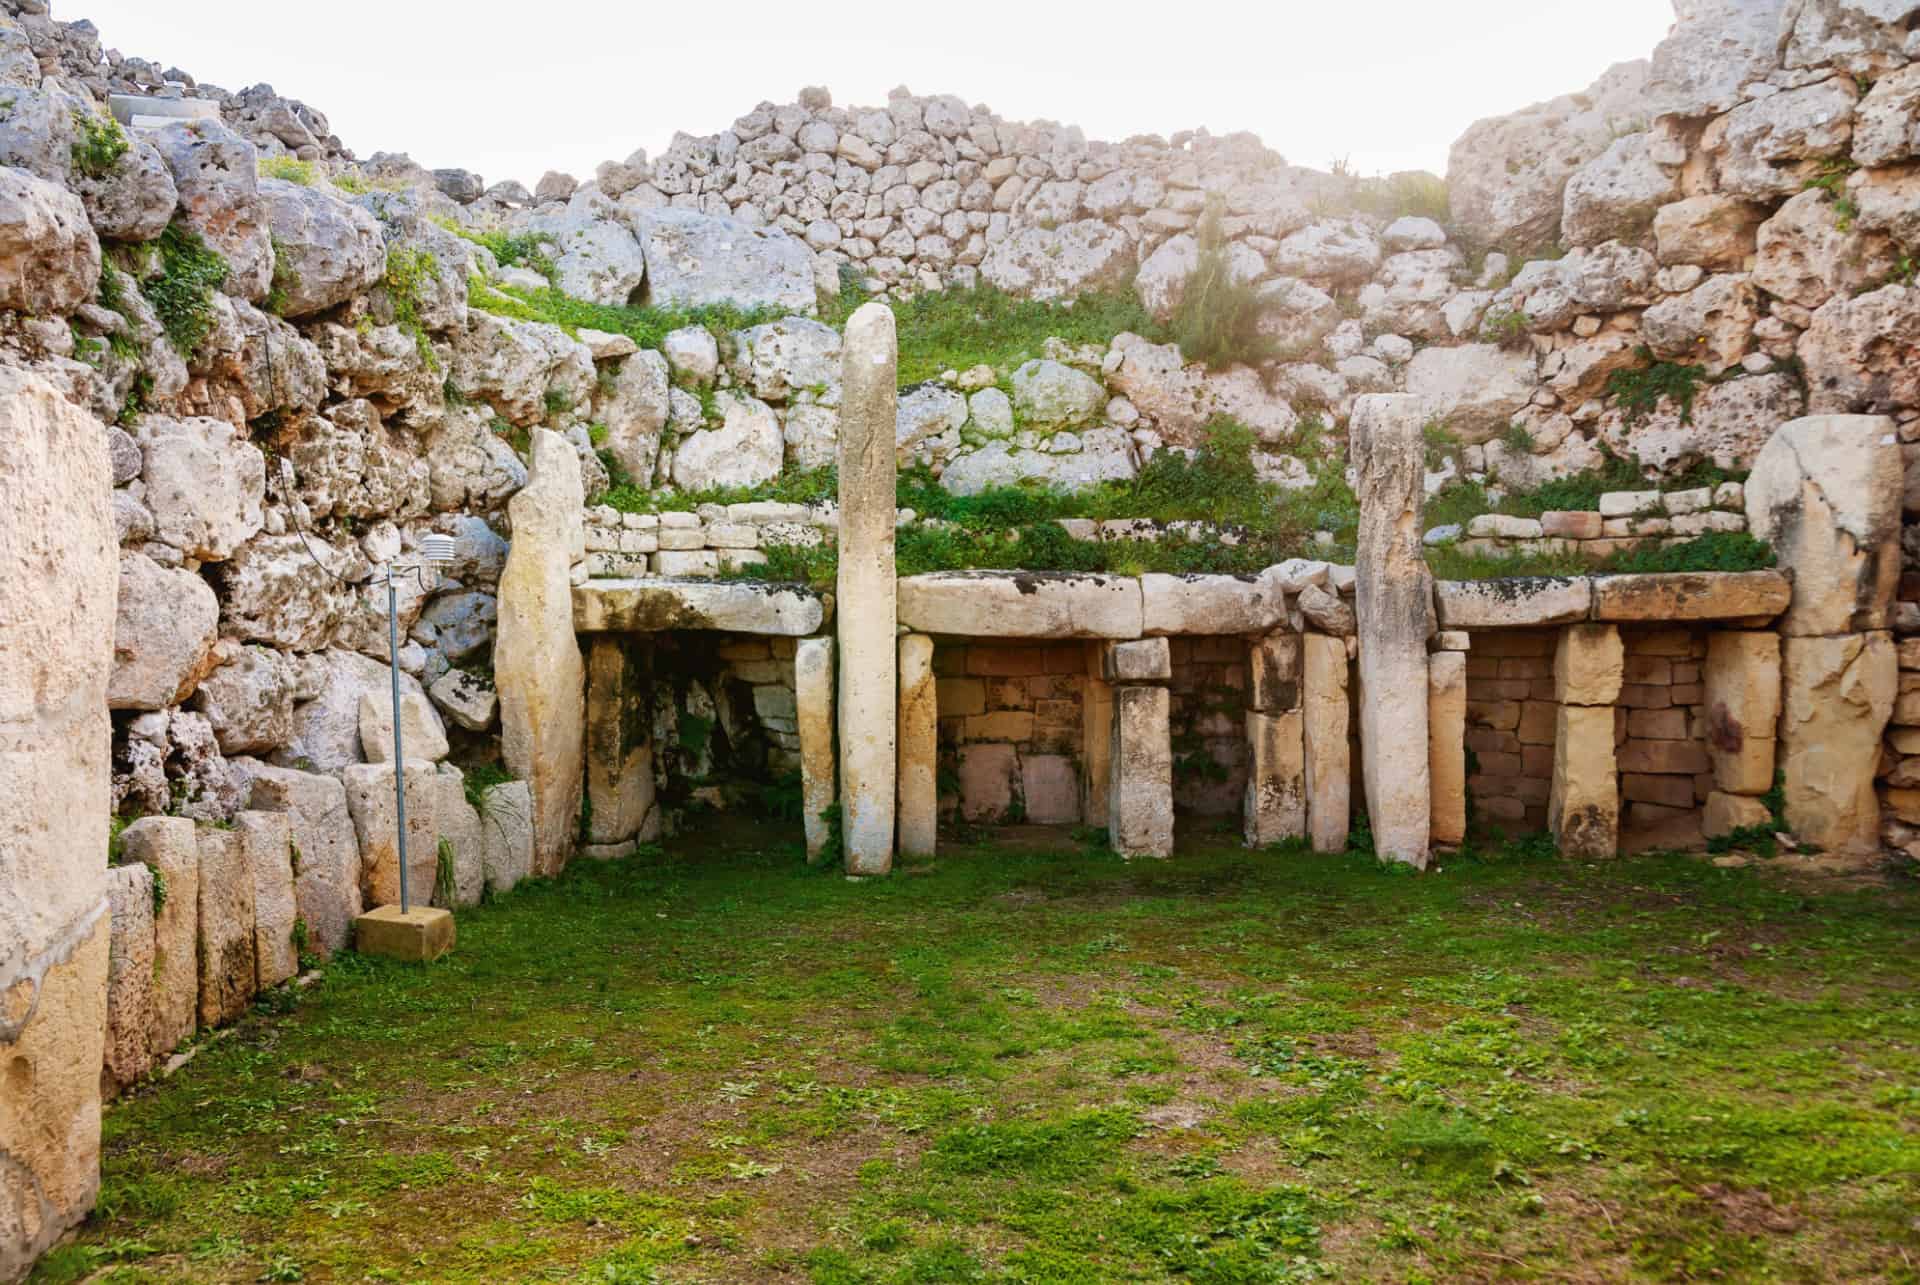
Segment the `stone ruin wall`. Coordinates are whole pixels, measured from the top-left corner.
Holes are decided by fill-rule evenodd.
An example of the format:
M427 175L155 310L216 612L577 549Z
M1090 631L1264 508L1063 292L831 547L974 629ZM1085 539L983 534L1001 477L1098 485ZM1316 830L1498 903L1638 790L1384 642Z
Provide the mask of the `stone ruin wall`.
M1920 540L1902 520L1920 501L1900 473L1920 443L1920 302L1910 266L1920 240L1920 93L1911 15L1843 0L1728 0L1689 7L1650 61L1614 67L1585 91L1475 125L1454 149L1449 224L1364 213L1351 180L1290 165L1246 135L1093 142L1071 127L1006 122L958 99L895 94L884 109L835 108L822 90L748 112L730 129L526 188L381 153L358 161L316 110L258 85L234 94L104 47L90 23L57 21L40 0L0 4L0 367L4 367L9 586L56 568L87 616L48 621L63 594L22 595L0 626L66 640L9 647L69 660L58 679L17 683L0 731L54 781L95 782L130 825L108 870L101 799L75 797L62 828L8 832L1 892L0 1277L13 1274L89 1205L93 1064L111 1092L291 973L294 923L317 955L344 945L353 913L394 887L382 573L432 530L457 541L447 574L401 599L415 885L434 887L440 838L455 854L445 899L461 906L566 860L551 819L584 793L635 840L649 823L631 772L587 771L538 807L528 765L552 748L519 734L567 704L564 682L504 710L493 661L568 609L502 592L510 541L577 530L546 566L609 574L697 575L781 541L829 538L834 510L582 516L607 481L589 425L632 479L684 489L752 484L834 459L841 418L840 335L813 316L848 279L892 295L979 282L1043 300L1119 288L1170 316L1196 260L1200 216L1218 208L1236 275L1259 286L1289 356L1268 369L1209 371L1137 336L1048 349L1015 371L962 370L898 396L895 446L958 493L1027 478L1066 485L1131 476L1155 450L1192 447L1214 414L1253 428L1264 477L1302 481L1301 422L1320 415L1341 439L1361 395L1409 394L1462 443L1427 487L1459 475L1519 487L1626 457L1655 482L1705 460L1769 481L1691 516L1733 515L1795 560L1794 601L1768 630L1705 626L1702 703L1666 694L1687 724L1644 718L1624 695L1570 697L1556 669L1554 746L1610 720L1608 767L1550 773L1545 814L1529 783L1518 819L1557 830L1585 804L1552 791L1571 776L1628 809L1678 808L1684 778L1708 827L1753 823L1777 765L1789 778L1789 811L1836 848L1920 836ZM1250 842L1302 828L1336 847L1359 800L1351 570L1276 644L1248 648L1244 751ZM1078 812L1091 825L1154 793L1111 760L1108 726L1156 729L1230 755L1211 690L1234 685L1236 630L1200 622L1174 635L1166 679L1110 685L1083 664ZM440 222L544 237L565 291L604 304L745 300L794 315L726 338L678 331L657 350L474 308L469 290L539 285ZM1006 764L1007 798L1066 798L1067 720L1046 739L1031 675L1003 708L937 717L961 782L967 752ZM804 759L820 638L731 642L752 697L735 726ZM1536 600L1501 615L1442 585L1437 618L1466 645L1434 650L1434 727L1475 706L1493 629L1570 627ZM203 333L180 338L142 291L177 220L226 260ZM218 118L133 132L123 157L83 163L83 121L106 114L110 95L212 101ZM1693 402L1631 415L1607 390L1643 349L1711 374ZM1490 525L1467 540L1676 538L1681 516L1629 510L1536 533ZM474 807L458 768L499 754L518 775ZM1815 756L1873 765L1823 795L1793 792ZM1623 668L1652 673L1646 646L1678 607L1623 625ZM312 185L256 175L260 156L290 156L319 167ZM966 718L1033 713L1028 739L983 735ZM1476 788L1436 731L1433 778ZM1183 780L1167 805L1220 807L1222 794ZM1284 759L1320 806L1270 792ZM16 496L40 496L48 521L23 527ZM1824 416L1882 415L1861 432ZM57 797L13 779L9 797Z

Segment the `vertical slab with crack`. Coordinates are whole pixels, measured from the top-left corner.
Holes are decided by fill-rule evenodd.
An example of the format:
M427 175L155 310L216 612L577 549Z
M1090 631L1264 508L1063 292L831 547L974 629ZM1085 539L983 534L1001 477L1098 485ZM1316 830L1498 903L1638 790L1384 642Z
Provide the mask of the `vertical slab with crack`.
M934 650L932 638L919 634L902 635L898 642L899 684L898 845L901 855L932 856L936 851L938 814L937 766L937 689L932 667Z

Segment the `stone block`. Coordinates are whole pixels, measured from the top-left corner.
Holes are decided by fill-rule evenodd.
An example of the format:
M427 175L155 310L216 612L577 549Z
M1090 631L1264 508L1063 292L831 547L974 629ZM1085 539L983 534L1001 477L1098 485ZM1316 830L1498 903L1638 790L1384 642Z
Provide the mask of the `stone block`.
M942 677L937 680L937 700L939 716L946 717L976 715L986 712L986 684L978 678L956 677Z
M438 762L446 757L449 748L443 724L437 711L426 695L402 690L400 705L403 748L407 758ZM364 692L360 697L358 715L363 754L369 764L393 761L394 741L391 693L383 689Z
M1778 763L1783 773L1787 823L1797 836L1832 851L1865 851L1878 844L1878 804L1872 783L1878 767L1881 737L1891 714L1898 683L1897 657L1890 634L1878 632L1827 637L1788 636L1783 645L1783 707Z
M455 943L455 923L451 912L443 908L416 905L404 913L397 905L382 905L359 916L355 921L355 949L361 954L407 962L425 963L434 961L448 953Z
M436 834L436 878L432 902L446 908L464 908L479 905L485 886L485 835L479 811L466 799L464 775L451 765L441 765L434 779L434 823Z
M1523 746L1530 745L1547 746L1553 744L1556 722L1556 705L1551 702L1530 700L1522 703L1520 719L1516 731L1517 738Z
M1075 764L1069 756L1058 754L1028 754L1021 757L1022 796L1027 821L1040 824L1073 824L1081 821L1080 784Z
M1593 581L1583 577L1522 577L1483 581L1439 581L1434 586L1439 627L1444 630L1533 627L1566 623L1587 619L1593 604Z
M1109 683L1153 683L1171 681L1172 673L1168 644L1165 636L1129 642L1113 643L1105 648L1102 677Z
M1264 634L1280 626L1286 618L1285 592L1278 577L1245 577L1226 575L1177 575L1150 573L1139 577L1143 611L1143 632L1150 635L1233 635Z
M1069 573L964 571L905 576L898 581L899 622L913 631L963 637L1002 637L1036 639L1102 638L1129 639L1143 635L1142 581L1131 577Z
M1717 631L1709 639L1703 679L1707 726L1706 739L1721 789L1736 793L1761 793L1770 786L1774 768L1774 743L1781 705L1781 660L1779 635L1772 632Z
M237 814L234 824L253 884L255 986L259 991L278 985L298 973L298 960L294 934L298 914L294 886L293 844L289 819L285 813L247 811Z
M1788 605L1792 592L1791 581L1778 571L1762 570L1743 572L1681 572L1602 576L1594 579L1594 620L1619 622L1730 619L1764 621L1780 614Z
M199 977L198 1022L202 1028L212 1028L243 1015L251 1003L256 989L254 878L237 831L201 827L196 833L199 872L197 917Z
M1541 515L1540 522L1541 531L1545 536L1581 540L1596 539L1602 536L1603 516L1595 511L1547 511Z
M1109 842L1115 851L1126 857L1170 857L1173 837L1172 762L1169 719L1171 694L1163 687L1115 686L1110 755Z
M1275 633L1257 640L1249 647L1248 656L1250 677L1249 708L1270 713L1296 710L1300 707L1301 635L1290 633Z
M590 814L584 841L600 844L616 843L637 837L655 808L654 749L649 701L650 657L645 646L627 635L598 634L588 638L586 662L585 782Z
M813 634L827 622L827 603L820 595L800 586L743 582L693 583L654 578L591 581L571 590L575 622L579 632L653 632L688 629L779 637L798 637Z
M359 846L343 783L335 777L260 764L249 769L251 784L248 806L255 811L286 813L296 853L294 892L298 916L305 922L310 950L323 959L350 946L353 920L362 910Z
M1113 688L1099 677L1102 661L1102 643L1083 644L1086 675L1081 698L1081 736L1080 751L1083 757L1082 788L1082 816L1097 821L1108 816L1111 769L1110 764L1113 709Z
M1711 763L1704 748L1696 742L1680 740L1650 740L1630 738L1619 750L1619 765L1622 772L1690 775L1710 770Z
M152 870L157 884L165 890L153 915L154 945L149 1052L155 1058L166 1056L194 1034L198 1004L198 887L199 859L194 824L189 818L149 817L134 821L121 832L122 850L129 860L142 862Z
M398 838L394 764L358 764L343 770L342 777L360 851L363 904L373 906L400 903ZM404 769L409 899L412 906L425 906L431 901L437 868L438 829L435 815L439 797L435 764L412 760Z
M153 872L143 863L135 862L109 868L107 886L111 928L107 977L104 1064L101 1086L103 1093L111 1093L138 1081L150 1071L154 1056L150 1046L155 978L153 915L154 889Z
M532 873L533 854L532 799L527 783L523 781L504 781L493 786L482 794L481 821L483 878L486 889L498 893L509 891Z
M1628 723L1628 734L1634 738L1678 741L1687 739L1689 732L1689 720L1685 710L1677 708L1659 710L1636 709L1629 712Z
M1717 837L1752 826L1766 826L1771 824L1772 818L1767 806L1758 798L1716 791L1709 794L1703 809L1702 829L1707 838Z
M1343 640L1326 635L1310 634L1303 636L1303 737L1309 837L1314 851L1333 852L1345 850L1350 821L1351 795L1349 723L1349 661Z
M964 721L964 736L967 741L985 741L1026 742L1032 737L1034 729L1034 716L1031 711L1005 710L987 714L967 717Z
M819 860L832 837L826 815L837 796L837 773L834 742L834 644L831 636L800 640L794 655L796 721L800 750L805 841L810 862Z
M937 768L937 691L932 669L934 642L924 635L908 634L898 639L899 693L898 795L898 849L903 855L932 856L936 850L938 817Z
M1566 705L1558 707L1554 770L1548 806L1548 824L1562 855L1584 858L1612 856L1618 849L1620 808L1613 737L1613 711L1607 707Z
M1018 769L1017 752L1011 744L984 742L962 746L958 755L958 768L961 815L965 820L977 822L999 822L1009 814L1014 800L1014 783Z
M1429 771L1432 791L1431 836L1434 844L1457 844L1465 839L1467 819L1466 786L1466 730L1467 684L1464 652L1443 650L1429 657Z
M1624 672L1624 649L1617 626L1605 624L1571 624L1560 631L1553 664L1554 698L1558 703L1599 706L1614 704L1619 698Z
M1694 785L1691 777L1634 773L1628 772L1621 776L1621 794L1626 801L1650 803L1684 809L1694 804Z

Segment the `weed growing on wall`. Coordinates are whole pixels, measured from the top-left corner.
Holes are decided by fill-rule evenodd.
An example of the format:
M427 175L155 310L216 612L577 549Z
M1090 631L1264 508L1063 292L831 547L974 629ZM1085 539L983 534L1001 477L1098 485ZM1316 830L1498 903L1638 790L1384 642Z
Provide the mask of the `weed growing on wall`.
M1282 350L1278 338L1262 331L1263 300L1258 286L1234 277L1218 202L1210 202L1197 228L1198 257L1195 268L1187 280L1171 319L1171 332L1186 359L1218 369L1238 364L1257 366L1277 358Z
M77 136L71 148L71 158L74 169L83 176L96 179L105 177L112 172L129 149L131 143L115 118L76 108L72 114Z
M159 272L142 280L139 287L158 316L171 344L190 362L196 358L212 327L212 296L226 278L229 269L223 257L205 244L201 237L176 219L165 229L154 244L159 258Z
M1629 427L1639 423L1655 410L1662 398L1669 398L1679 407L1682 424L1690 424L1692 407L1698 387L1703 383L1714 382L1703 366L1656 360L1650 349L1643 345L1635 350L1642 363L1639 367L1614 371L1609 375L1605 388L1606 394L1615 399Z
M306 187L314 186L318 175L316 168L312 162L285 155L261 156L257 163L258 174L262 177L275 179Z
M386 271L382 281L397 325L413 339L423 362L430 371L439 371L440 365L420 316L420 292L430 282L438 282L440 270L438 262L427 248L416 246L391 246L388 251Z

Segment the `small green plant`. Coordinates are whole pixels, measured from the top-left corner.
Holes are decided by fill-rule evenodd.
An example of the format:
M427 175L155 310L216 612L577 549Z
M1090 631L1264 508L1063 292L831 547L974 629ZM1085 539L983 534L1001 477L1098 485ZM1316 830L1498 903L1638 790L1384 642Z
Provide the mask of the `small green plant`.
M1646 573L1692 571L1735 572L1765 569L1775 566L1775 554L1770 545L1746 532L1709 532L1693 539L1669 544L1646 542L1612 557L1606 565L1608 570L1621 573Z
M455 851L449 839L442 835L437 842L436 866L433 896L434 903L443 907L451 907L454 901L455 879Z
M439 282L440 265L428 249L418 246L393 246L388 249L386 271L382 281L397 325L413 339L423 362L430 371L438 371L440 366L421 318L421 292L429 282Z
M1488 340L1506 347L1524 342L1528 334L1528 323L1525 314L1521 310L1510 308L1491 309L1482 320L1481 335Z
M306 187L314 186L317 176L316 166L311 162L287 155L260 156L257 162L257 172L262 177L280 180Z
M348 172L331 175L329 181L336 189L354 195L364 194L371 189L367 181L357 174Z
M1262 331L1263 301L1257 285L1234 278L1219 205L1209 204L1197 229L1198 259L1170 319L1173 336L1185 357L1216 369L1238 364L1257 366L1282 354L1278 339Z
M1833 210L1836 229L1844 233L1850 231L1860 211L1847 189L1848 178L1859 166L1847 156L1826 160L1817 174L1805 182L1803 190L1823 190L1833 199Z
M1517 454L1531 454L1537 442L1532 433L1522 424L1515 422L1510 425L1501 438L1504 445L1511 451Z
M271 240L274 263L271 284L263 305L267 311L277 316L284 315L290 291L298 287L300 280L298 272L293 266L283 243L277 236Z
M1705 367L1656 359L1649 348L1642 346L1636 350L1642 364L1638 367L1613 371L1608 378L1604 391L1616 401L1628 426L1636 425L1654 411L1662 399L1670 399L1679 407L1682 424L1690 424L1692 407L1699 385L1711 381Z
M76 109L71 113L77 136L71 148L71 158L74 169L88 178L104 178L112 172L129 149L130 142L118 122L111 115L103 116L88 110Z
M142 292L157 313L170 342L190 362L196 358L212 327L212 297L227 277L228 266L224 258L206 245L200 236L177 219L165 229L155 243L161 271L139 283Z

